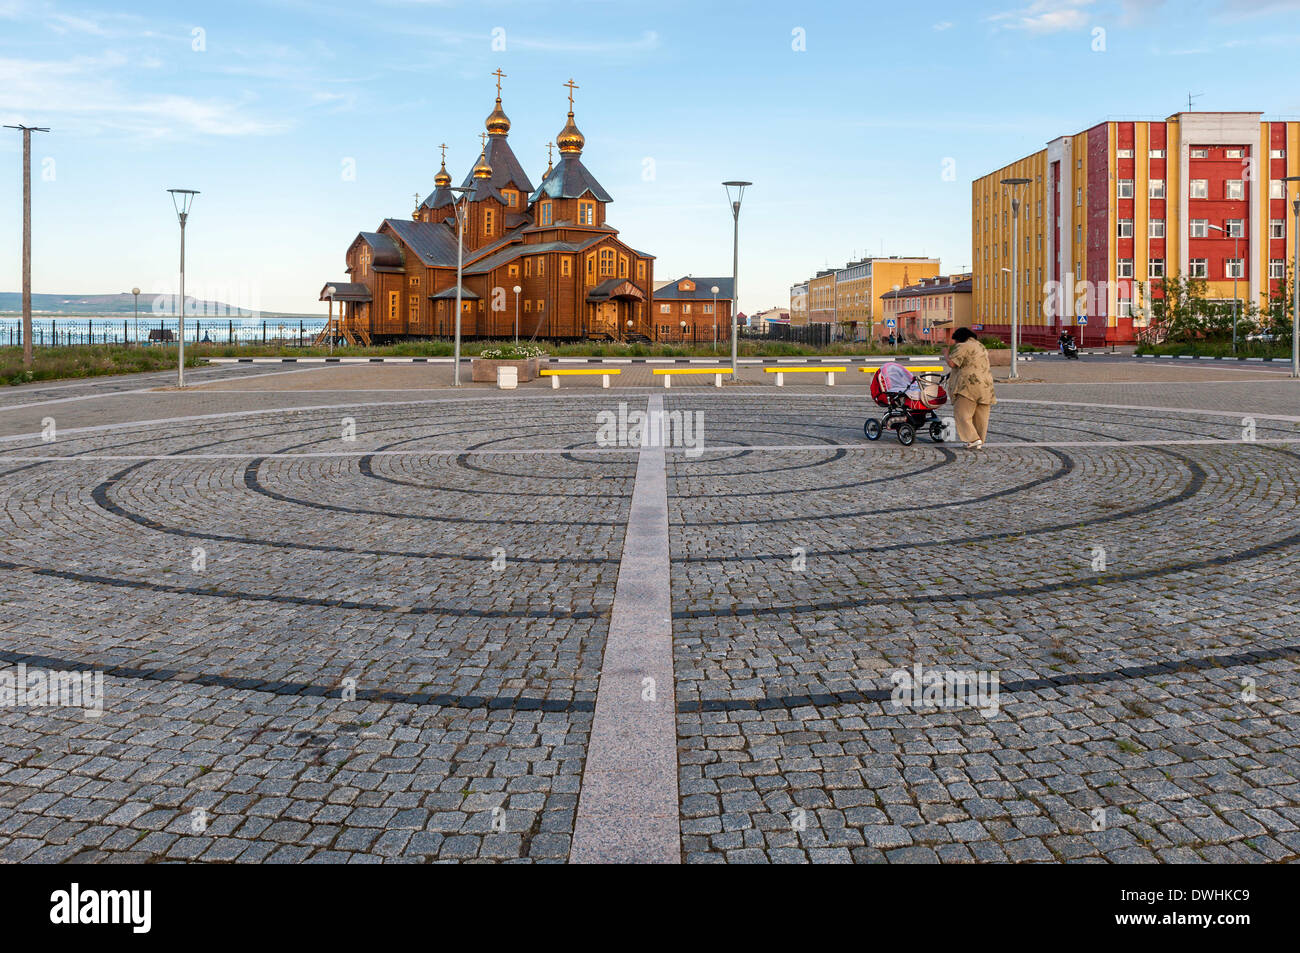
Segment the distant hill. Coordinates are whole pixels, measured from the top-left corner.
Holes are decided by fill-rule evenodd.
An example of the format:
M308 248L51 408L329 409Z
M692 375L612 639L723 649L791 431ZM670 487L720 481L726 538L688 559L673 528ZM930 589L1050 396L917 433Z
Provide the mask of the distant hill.
M32 312L48 315L92 315L97 316L119 314L129 315L134 313L134 297L128 293L120 294L80 295L32 294ZM21 292L0 292L0 314L21 314L22 306ZM238 312L221 302L200 302L201 308L207 315L216 314L238 316ZM140 311L142 315L152 313L154 294L142 293L140 297ZM278 317L320 317L317 315L264 311L260 315L269 318Z

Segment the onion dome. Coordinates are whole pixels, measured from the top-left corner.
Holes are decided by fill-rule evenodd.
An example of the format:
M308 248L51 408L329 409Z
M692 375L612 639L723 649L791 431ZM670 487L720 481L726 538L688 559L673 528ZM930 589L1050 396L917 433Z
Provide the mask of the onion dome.
M438 188L446 188L450 186L451 178L445 167L445 158L439 171L435 176L435 186Z
M486 128L489 134L495 136L504 136L508 134L511 124L502 107L501 99L497 97L495 104L495 108L486 120Z
M493 174L493 170L486 158L485 152L481 152L479 159L472 171L472 177L475 179L491 179Z
M585 144L585 138L575 125L574 118L574 113L570 110L566 124L556 138L556 143L562 155L580 155Z

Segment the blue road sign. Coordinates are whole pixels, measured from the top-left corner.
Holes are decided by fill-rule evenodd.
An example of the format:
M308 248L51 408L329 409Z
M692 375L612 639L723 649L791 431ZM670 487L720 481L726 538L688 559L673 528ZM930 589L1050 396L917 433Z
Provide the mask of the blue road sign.
M1079 315L1077 319L1077 325L1083 326L1088 324L1088 319L1087 315Z
M885 324L886 327L893 328L897 326L897 323L895 319L889 318L891 319L886 319Z

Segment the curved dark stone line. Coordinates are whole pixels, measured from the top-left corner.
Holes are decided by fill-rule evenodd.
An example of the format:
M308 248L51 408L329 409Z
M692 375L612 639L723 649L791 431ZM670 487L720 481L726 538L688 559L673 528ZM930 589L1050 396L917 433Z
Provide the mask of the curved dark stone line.
M833 463L847 456L848 450L841 447L825 459L804 463L778 467L771 467L741 471L703 472L682 477L669 473L669 480L676 480L693 477L707 478L730 477L745 477L791 471L811 469ZM689 461L690 463L709 462L710 458L706 456ZM730 460L736 457L721 457L720 460ZM670 465L677 462L670 458ZM833 449L828 445L827 450Z
M1143 581L1183 572L1194 571L1246 561L1279 552L1300 544L1300 532L1266 543L1259 544L1234 554L1227 554L1195 561L1116 574L1103 574L1095 578L1071 579L1034 586L1014 587L949 594L911 594L895 598L868 597L799 605L738 607L727 610L685 610L673 613L673 619L762 616L811 611L833 611L907 603L933 604L974 602L979 600L1046 594L1072 589L1095 589L1118 583Z
M889 551L926 548L936 546L959 546L972 543L1031 536L1098 525L1145 514L1189 500L1201 491L1208 479L1208 475L1200 465L1179 453L1163 448L1148 448L1174 457L1185 463L1190 476L1188 483L1179 493L1134 509L1085 520L1048 526L949 539L940 539L881 545L867 548L848 548L807 552L806 556L848 556ZM766 553L749 556L717 557L692 556L672 560L678 563L703 562L729 562L774 560L787 561L791 557L783 553Z
M1279 660L1300 658L1300 645L1294 643L1273 648L1206 656L1188 657L1172 661L1127 667L1098 672L1081 672L1004 682L999 685L999 694L1014 694L1063 688L1078 685L1101 684L1195 671L1222 669ZM809 706L829 706L870 702L889 702L892 696L890 688L869 690L810 692L805 694L773 696L755 699L722 698L678 702L677 713L787 709ZM900 709L900 713L916 714L919 709L909 707Z
M272 694L342 699L342 689L306 682L278 681L204 674L164 668L147 669L118 665L98 667L91 663L38 654L0 651L0 661L62 671L98 671L107 676L152 681L179 681L187 684ZM449 708L557 712L565 713L594 712L595 699L582 697L567 700L539 698L526 696L512 697L395 692L369 689L356 689L355 696L357 701L377 701Z
M816 492L841 489L852 489L897 479L910 479L932 472L956 461L957 455L952 451L940 445L936 445L935 449L943 455L943 459L919 470L907 471L872 479L819 487L815 488ZM702 499L706 500L727 499L749 496L771 496L797 493L806 495L811 492L807 486L787 489L728 493L668 493L668 499ZM674 483L692 479L712 479L720 474L697 474L673 476ZM835 458L820 462L818 466L827 464L839 458L838 454ZM841 451L839 455L845 455L847 451Z
M1064 478L1075 469L1074 460L1067 454L1052 448L1043 448L1046 452L1055 456L1061 461L1061 466L1051 474L1028 482L970 499L843 513L823 513L773 517L726 520L710 520L703 522L683 522L676 525L681 527L750 525L804 521L827 521L968 506L1024 492L1035 487Z
M563 620L605 618L609 610L581 610L566 612L535 610L494 610L434 605L423 606L415 605L409 606L301 596L294 596L223 589L213 586L182 586L125 579L97 574L24 565L0 559L0 570L25 571L44 577L107 586L113 588L139 590L168 594L201 596L257 602L325 608L351 609L375 612L390 612L414 616L435 615L491 619L498 618L532 618L556 621Z
M430 521L442 524L486 524L499 526L503 524L552 525L575 527L604 527L625 526L624 521L580 521L569 519L552 520L538 519L519 520L503 518L481 518L442 516L430 514L398 513L305 500L278 493L260 485L258 471L267 458L259 457L247 463L244 473L245 486L251 491L286 504L325 511L381 517L389 519Z

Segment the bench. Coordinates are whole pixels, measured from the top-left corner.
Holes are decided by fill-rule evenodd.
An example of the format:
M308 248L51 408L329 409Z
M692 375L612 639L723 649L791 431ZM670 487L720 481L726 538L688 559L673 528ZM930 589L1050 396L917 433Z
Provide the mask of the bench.
M176 338L174 332L169 329L150 329L148 336L148 342L175 342Z
M723 374L731 374L731 369L727 367L693 368L657 368L653 370L653 376L662 376L664 381L664 388L670 388L672 375L689 374L711 374L715 376L715 387L721 387Z
M561 376L591 376L600 375L602 379L602 387L608 389L610 385L610 376L622 374L620 369L599 368L595 369L552 369L548 368L540 371L540 376L552 378L552 389L559 389Z
M945 367L936 365L930 366L920 366L904 365L906 370L913 373L921 373L925 372L934 373L943 373L946 369ZM875 373L882 365L874 366L863 366L858 369L864 373Z
M784 374L789 373L825 373L827 386L833 386L835 382L834 375L838 372L846 372L846 367L841 366L835 367L825 366L821 367L807 366L799 367L777 367L765 368L765 373L776 374L776 386L780 387L784 386Z

